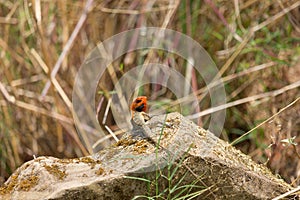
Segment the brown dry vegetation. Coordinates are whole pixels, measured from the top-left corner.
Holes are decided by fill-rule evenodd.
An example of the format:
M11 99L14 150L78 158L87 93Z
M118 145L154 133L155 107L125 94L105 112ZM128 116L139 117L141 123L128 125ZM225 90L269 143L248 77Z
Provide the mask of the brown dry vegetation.
M235 144L239 148L244 152L251 155L257 162L265 163L276 173L295 185L299 184L300 166L299 157L300 147L295 143L300 143L300 101L290 104L299 97L300 57L300 0L278 0L274 1L241 0L227 1L223 0L181 1L174 0L148 1L135 0L131 1L90 0L84 1L7 0L0 2L0 154L0 184L21 164L32 159L34 155L50 155L62 158L80 157L88 154L76 132L70 106L74 81L77 71L90 51L100 42L116 34L129 29L145 26L165 27L185 33L200 43L209 53L222 73L225 83L228 102L234 102L227 110L227 116L222 137L230 142L265 120L275 115L274 117L248 134ZM118 76L135 66L140 55L135 53L139 56L126 55L118 62L123 64L122 69L116 67ZM107 81L99 83L99 90L105 91L98 95L95 101L99 102L102 97L108 100L112 84L108 76ZM179 59L175 68L185 76L185 63ZM195 91L205 86L196 73L194 80L198 83L193 85ZM40 98L52 74L52 83L46 94ZM159 99L174 98L168 90ZM110 115L107 123L115 131L113 120ZM104 101L99 115L101 120L106 105ZM144 95L150 96L151 89L144 89ZM157 54L150 59L160 59ZM57 74L53 77L54 69L58 69ZM207 105L203 104L201 109L205 110ZM290 106L280 113L280 109ZM64 58L59 62L60 57Z

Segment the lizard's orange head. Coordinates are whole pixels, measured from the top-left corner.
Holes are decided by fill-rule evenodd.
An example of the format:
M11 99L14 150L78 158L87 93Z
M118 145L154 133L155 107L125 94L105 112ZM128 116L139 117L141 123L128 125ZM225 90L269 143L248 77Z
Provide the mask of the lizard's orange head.
M131 109L132 111L141 112L146 112L147 108L147 97L145 96L140 96L138 97L133 101L131 105Z

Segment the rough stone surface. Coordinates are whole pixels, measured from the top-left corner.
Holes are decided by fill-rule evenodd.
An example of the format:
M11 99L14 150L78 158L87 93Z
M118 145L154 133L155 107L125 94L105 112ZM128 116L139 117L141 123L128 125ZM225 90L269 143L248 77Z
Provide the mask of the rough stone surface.
M130 137L125 137L116 144L91 156L72 159L59 159L51 157L39 157L22 165L19 169L17 169L0 190L0 199L28 199L32 200L49 199L117 199L131 199L135 197L144 195L151 197L158 195L165 197L181 197L192 193L197 194L197 199L269 199L275 197L292 189L288 184L274 176L267 168L254 162L250 158L215 136L211 133L200 128L177 113L172 113L167 116L166 121L171 127L152 126L152 138L160 144L159 149L145 140L137 140ZM157 124L157 122L164 122L165 116L159 116L151 119L150 124Z

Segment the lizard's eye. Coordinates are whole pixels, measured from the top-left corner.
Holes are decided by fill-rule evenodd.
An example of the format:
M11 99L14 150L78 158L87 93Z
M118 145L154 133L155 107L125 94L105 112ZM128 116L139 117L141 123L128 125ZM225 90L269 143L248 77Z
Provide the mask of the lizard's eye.
M134 102L139 103L143 101L140 99L136 99L136 101Z
M134 109L136 110L134 111L141 112L142 112L145 106L146 105L142 104Z

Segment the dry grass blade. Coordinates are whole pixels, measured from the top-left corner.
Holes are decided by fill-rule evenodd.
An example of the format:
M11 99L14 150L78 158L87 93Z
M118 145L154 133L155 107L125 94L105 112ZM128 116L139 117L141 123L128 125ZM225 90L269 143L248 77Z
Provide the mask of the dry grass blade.
M10 82L11 87L15 87L27 84L36 82L44 79L45 76L41 74L42 75L35 75L27 78L17 79Z
M34 3L35 7L34 5L35 9L34 7L35 11L35 14L37 22L38 25L40 26L42 20L41 11L41 4L40 0L35 0Z
M30 104L20 101L16 100L13 104L17 106L34 112L48 116L55 119L69 124L73 124L74 123L72 118L70 118L55 112L47 110L48 109L41 108L34 105Z
M6 86L8 92L14 92L17 96L21 97L22 96L34 99L39 100L39 93L33 92L31 91L18 88L15 88L11 86ZM54 98L50 96L45 96L45 99L44 97L43 102L54 103Z
M239 142L242 138L250 134L250 133L264 124L275 118L275 117L279 115L287 109L293 105L298 101L300 100L300 97L299 97L291 103L286 106L283 108L278 112L266 120L256 126L247 132L243 134L243 135L236 139L232 142L231 143L230 145L234 145Z
M300 187L298 187L294 189L279 196L276 196L278 197L271 199L274 200L279 200L289 196L299 191L300 191Z
M30 51L31 53L39 64L39 65L43 70L45 73L46 74L48 74L49 70L49 68L43 60L36 50L32 48Z
M38 107L34 105L30 104L18 100L17 101L15 97L10 95L2 83L0 81L0 90L4 97L5 97L7 101L19 107L39 113L56 119L67 123L69 124L73 124L73 120L65 116L52 111L49 111L43 108Z
M119 140L114 133L109 127L105 125L106 130L107 130L117 143Z
M107 119L107 116L109 111L110 105L111 107L112 98L109 98L107 105L105 109L104 118L103 116L102 124L105 124Z
M162 25L161 28L166 28L168 25L171 19L178 7L180 2L180 0L175 0L174 3L174 5L172 5L171 0L168 6L169 11L168 12Z
M0 24L17 24L18 22L19 21L15 18L12 18L8 19L3 17L0 17Z
M241 43L240 43L235 51L226 62L222 67L219 72L218 75L221 77L231 65L233 62L237 57L240 53L245 47L253 36L255 32L249 31L244 38Z
M8 102L14 103L16 101L15 98L16 97L11 96L6 89L4 85L0 82L0 90L3 95Z
M224 16L219 10L215 4L210 0L205 0L205 1L213 10L218 16L221 20L224 25L229 29L237 41L242 42L242 38L231 28L233 27L230 27L226 20Z
M59 70L63 61L70 50L75 40L85 21L86 21L87 15L90 10L93 3L93 0L88 0L81 16L68 41L64 47L62 52L59 57L52 71L50 76L52 81L55 80L55 77ZM46 95L50 87L50 81L48 80L43 90L41 95L42 97ZM60 93L62 96L64 99L64 94L62 93ZM66 102L68 106L69 106L69 102Z
M235 14L236 19L237 17L237 22L240 29L244 32L246 32L246 30L243 25L242 22L240 12L239 2L238 0L234 0Z
M56 78L51 78L53 84L62 98L69 109L71 109L72 103L66 94L63 89L60 85L58 81L57 82ZM45 96L41 96L41 100L42 99L46 96L44 95Z
M118 8L114 9L104 7L104 2L103 5L100 6L100 9L102 12L114 14L120 14L137 15L142 14L155 12L159 12L176 8L176 6L161 6L158 8L154 8L143 10L139 10L121 9Z
M277 64L274 62L270 62L268 63L267 63L255 66L241 72L229 75L222 78L221 77L221 81L215 81L208 85L212 88L218 86L219 84L223 84L230 81L234 80L234 79L242 77L251 73L259 71L275 65ZM171 102L169 106L175 106L186 101L190 101L188 100L193 97L193 92L192 94L186 95L184 97ZM205 88L202 88L195 92L195 94L199 95L207 91L207 90L206 86ZM238 101L237 99L236 103L231 104L230 102L229 105L229 106L225 108L223 109L225 109L232 106L241 104L239 99ZM212 110L214 109L212 109L207 113L200 116L202 116L213 113ZM240 101L245 103L249 101L247 99L247 101L242 100ZM168 106L166 105L167 106L162 106L162 108L166 108Z
M300 87L300 81L298 81L294 83L286 86L280 89L264 93L248 97L231 102L226 104L215 107L202 111L202 112L187 116L187 118L192 119L193 119L210 114L228 108L246 103L260 99L278 96L279 95L289 90L296 89L294 88Z
M246 70L233 74L227 76L222 78L222 82L227 82L234 79L247 75L249 75L249 73L251 73L271 67L277 64L274 62L268 62L270 63L266 63L252 67ZM217 85L218 83L216 82L215 84Z
M253 32L255 32L259 30L273 22L277 20L294 9L300 6L300 1L297 1L297 2L290 6L284 9L280 12L273 16L269 18L265 21L252 28Z
M15 50L14 50L10 47L9 46L0 36L0 47L5 51L9 52L14 59L21 64L24 64L24 59L15 52Z

